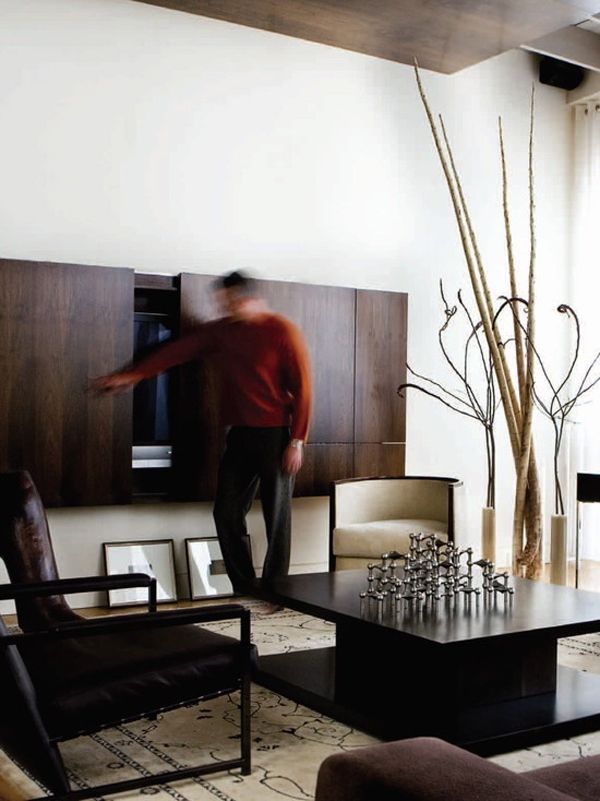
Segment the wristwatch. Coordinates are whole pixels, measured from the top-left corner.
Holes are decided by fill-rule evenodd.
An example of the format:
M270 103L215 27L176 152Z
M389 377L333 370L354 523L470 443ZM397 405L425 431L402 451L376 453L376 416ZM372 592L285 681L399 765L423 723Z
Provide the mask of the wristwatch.
M300 439L291 439L290 444L289 442L290 447L292 447L299 450L302 450L304 442Z

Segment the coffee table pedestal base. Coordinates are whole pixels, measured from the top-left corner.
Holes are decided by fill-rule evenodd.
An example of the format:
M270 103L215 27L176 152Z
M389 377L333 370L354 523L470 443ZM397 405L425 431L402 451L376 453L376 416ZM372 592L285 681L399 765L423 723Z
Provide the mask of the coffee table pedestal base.
M335 687L336 699L352 704L357 697L363 705L393 709L400 715L423 717L426 713L438 720L440 713L446 718L451 710L458 712L466 708L556 691L557 643L555 637L531 636L480 639L442 644L418 637L403 645L394 630L374 626L367 621L339 621L336 627L336 664Z

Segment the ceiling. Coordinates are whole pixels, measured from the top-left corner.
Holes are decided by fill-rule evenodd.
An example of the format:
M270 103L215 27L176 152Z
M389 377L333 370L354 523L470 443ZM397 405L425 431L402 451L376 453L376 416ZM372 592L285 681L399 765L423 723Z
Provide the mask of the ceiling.
M598 21L590 21L594 14L600 14L600 0L136 0L149 4L222 20L325 44L411 65L416 57L421 67L443 73L452 73L514 48L542 39L559 36L561 31L583 23L579 36L592 37L598 29ZM600 37L598 43L598 62L600 68ZM584 28L592 24L593 31Z

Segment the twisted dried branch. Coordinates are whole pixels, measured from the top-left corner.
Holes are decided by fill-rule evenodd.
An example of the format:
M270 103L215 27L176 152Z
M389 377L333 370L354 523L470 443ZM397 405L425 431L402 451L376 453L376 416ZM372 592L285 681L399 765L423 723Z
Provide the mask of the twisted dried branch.
M600 350L595 356L585 370L573 393L565 398L560 395L568 389L569 383L573 377L580 356L581 344L581 329L578 316L574 309L567 304L560 304L557 308L557 312L566 316L567 320L573 322L575 329L575 344L574 351L562 381L557 386L553 381L546 366L545 361L535 345L531 347L542 375L550 391L550 401L543 399L532 376L532 393L537 406L551 423L554 437L553 456L554 488L555 488L554 501L555 514L565 514L565 509L560 472L560 454L566 425L572 412L578 405L582 396L587 393L600 383L600 374L591 379L592 372L600 359ZM528 306L527 301L521 298L506 299L499 312L508 305L515 312L519 305ZM519 320L522 333L526 334L526 329Z
M484 427L485 435L487 477L486 498L486 505L492 508L495 504L495 457L496 451L494 429L495 415L497 408L495 390L495 375L491 365L491 357L484 347L480 337L482 330L481 322L476 322L462 299L461 292L458 293L459 306L463 309L469 325L469 332L465 342L461 370L456 361L451 355L444 341L444 335L448 330L451 321L455 319L458 307L449 305L444 294L443 284L440 280L440 293L444 308L444 321L438 331L438 341L446 362L453 374L460 380L466 399L444 387L440 382L419 374L407 364L407 370L414 376L438 390L434 391L420 384L409 382L401 384L397 391L400 396L408 389L414 389L437 400L448 408L464 416L477 421ZM486 380L485 402L479 399L469 378L470 355L474 343Z

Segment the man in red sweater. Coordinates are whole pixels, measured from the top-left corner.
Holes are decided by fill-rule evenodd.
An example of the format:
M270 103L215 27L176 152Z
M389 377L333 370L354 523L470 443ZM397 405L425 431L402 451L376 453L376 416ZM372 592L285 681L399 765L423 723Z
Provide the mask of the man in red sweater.
M214 517L225 564L235 590L245 591L255 579L245 519L259 485L268 543L262 574L264 579L287 575L289 567L291 531L291 500L294 478L302 465L304 447L310 422L312 390L308 354L301 334L290 321L270 311L263 300L255 294L255 282L241 272L235 272L215 281L215 288L225 317L200 325L188 334L161 347L129 368L95 379L91 386L99 392L120 392L133 387L140 381L180 364L197 359L208 353L217 353L222 375L222 417L229 430L219 470Z

